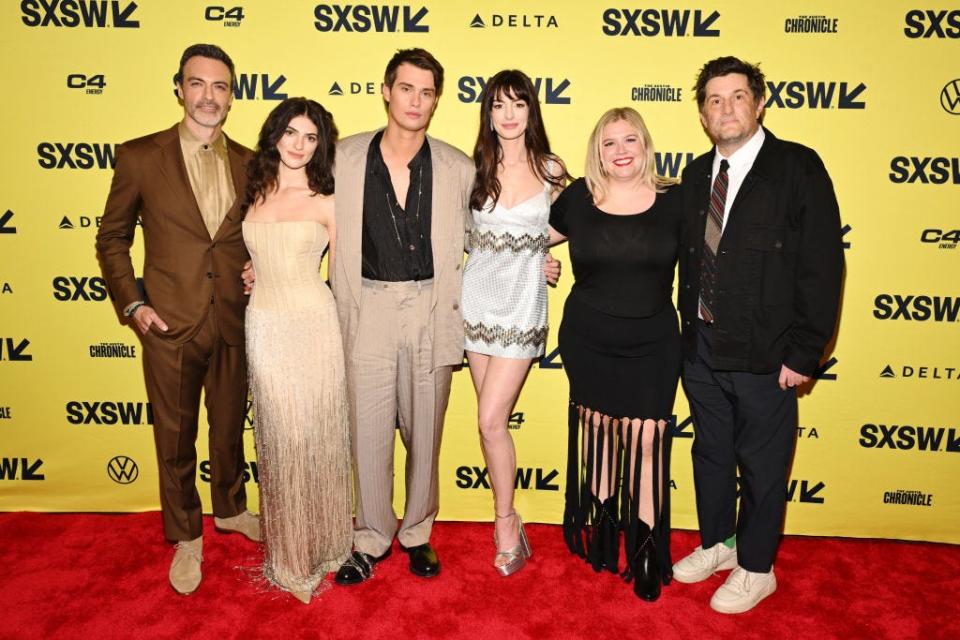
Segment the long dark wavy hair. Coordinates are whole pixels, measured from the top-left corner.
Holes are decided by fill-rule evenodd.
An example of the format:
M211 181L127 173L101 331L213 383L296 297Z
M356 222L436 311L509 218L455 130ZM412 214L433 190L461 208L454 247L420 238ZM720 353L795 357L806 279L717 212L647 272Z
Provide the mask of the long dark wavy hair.
M277 145L292 119L302 115L308 117L318 129L318 144L313 156L305 168L310 189L314 194L329 195L334 192L334 172L335 146L338 134L332 115L319 103L303 97L287 98L271 111L261 129L256 150L247 167L248 181L241 210L245 216L249 208L258 202L263 202L268 194L276 190L280 156Z
M528 76L519 70L502 70L492 77L484 87L481 98L480 126L473 153L476 169L475 185L470 197L470 208L481 211L488 199L492 200L491 209L495 207L501 192L501 185L497 175L497 169L502 159L503 151L493 126L492 111L494 101L503 96L526 102L528 109L528 119L524 137L530 168L537 177L560 189L570 177L564 170L562 175L552 175L548 167L549 161L556 158L551 152L548 138L543 123L536 89Z

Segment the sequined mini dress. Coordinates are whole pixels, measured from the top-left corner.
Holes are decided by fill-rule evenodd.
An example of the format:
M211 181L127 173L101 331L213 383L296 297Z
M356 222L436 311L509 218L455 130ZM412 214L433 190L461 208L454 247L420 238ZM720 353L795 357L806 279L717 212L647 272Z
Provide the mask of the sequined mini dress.
M548 247L548 221L550 213L550 185L546 183L541 191L510 208L499 202L491 209L490 202L480 211L472 210L472 227L468 234L469 256L463 273L462 308L465 325L465 350L493 356L523 359L540 357L543 353L547 334L547 292L543 266Z
M335 301L318 269L328 241L327 229L316 221L266 222L243 222L243 235L258 276L246 311L246 347L254 413L254 429L259 475L261 521L265 546L263 575L279 588L292 591L314 590L328 572L336 569L346 560L352 545L350 448L343 351Z

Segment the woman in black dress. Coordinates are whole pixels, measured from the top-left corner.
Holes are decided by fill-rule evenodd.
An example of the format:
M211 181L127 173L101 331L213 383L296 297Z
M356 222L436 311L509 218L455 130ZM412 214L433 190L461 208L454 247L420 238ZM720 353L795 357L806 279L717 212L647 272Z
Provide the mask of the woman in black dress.
M669 542L669 466L670 434L666 424L672 413L681 359L677 314L671 298L682 216L679 189L655 174L653 143L640 115L631 108L617 108L604 113L589 139L585 178L573 182L553 204L550 221L552 243L567 239L575 281L566 301L558 337L560 352L570 384L569 437L564 535L569 549L589 562L595 570L619 571L619 531L623 531L627 565L621 575L634 583L635 594L648 601L655 600L671 577Z

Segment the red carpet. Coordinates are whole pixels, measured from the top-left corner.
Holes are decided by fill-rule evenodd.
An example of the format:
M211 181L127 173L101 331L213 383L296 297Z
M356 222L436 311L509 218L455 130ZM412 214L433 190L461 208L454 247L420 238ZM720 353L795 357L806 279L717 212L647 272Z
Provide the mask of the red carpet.
M512 640L519 638L738 638L960 638L960 546L826 538L787 537L778 557L779 590L754 611L736 617L712 613L707 603L721 576L696 585L671 584L653 605L637 600L630 587L610 573L597 574L564 549L559 526L535 525L527 527L535 558L517 575L503 579L492 570L492 524L437 523L433 539L444 566L440 576L430 581L412 576L398 547L368 583L349 588L332 586L307 607L283 592L266 592L248 576L259 561L259 547L240 536L215 534L210 521L205 522L204 580L199 590L188 598L173 593L166 578L172 548L162 541L159 513L123 515L0 513L0 557L4 571L0 583L0 638L246 638L494 638ZM674 555L681 556L698 544L693 532L674 532Z

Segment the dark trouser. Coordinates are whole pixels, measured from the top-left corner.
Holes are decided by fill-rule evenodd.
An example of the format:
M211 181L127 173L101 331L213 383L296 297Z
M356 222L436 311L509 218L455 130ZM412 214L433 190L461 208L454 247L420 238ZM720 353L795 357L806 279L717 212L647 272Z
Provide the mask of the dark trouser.
M698 333L698 353L695 362L685 361L682 377L694 424L695 436L692 452L697 507L702 546L706 549L737 533L738 565L752 572L766 572L770 570L780 538L785 510L787 473L794 448L797 424L797 398L795 389L781 390L778 383L780 371L763 374L734 371L718 371L711 366L710 349L713 329L701 322ZM738 467L741 481L739 518L736 511Z
M157 336L153 330L143 337L145 382L149 399L153 407L155 444L158 458L161 507L166 538L177 541L192 540L202 535L202 506L196 486L198 416L201 388L204 393L209 426L210 484L213 512L218 518L239 515L247 506L243 475L244 470L243 431L247 392L245 349L243 345L228 346L220 335L213 306L197 335L182 345L173 344Z

